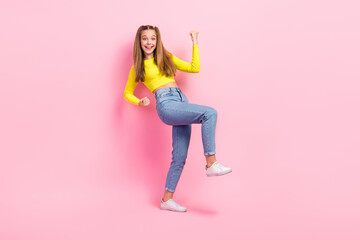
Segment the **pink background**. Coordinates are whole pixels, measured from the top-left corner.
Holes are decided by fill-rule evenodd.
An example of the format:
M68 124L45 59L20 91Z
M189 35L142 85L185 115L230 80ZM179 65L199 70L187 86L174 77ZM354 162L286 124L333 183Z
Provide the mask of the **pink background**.
M360 154L359 69L360 57L359 1L306 0L200 1L187 0L175 2L163 0L125 2L121 0L89 1L74 0L54 1L2 1L0 7L0 219L0 240L65 239L196 239L277 239L359 239L360 193ZM188 213L182 214L158 210L171 157L171 127L163 124L156 114L155 99L143 85L134 91L138 97L148 96L152 102L148 109L135 106L123 100L123 92L132 60L132 46L137 27L143 24L152 24L160 27L165 47L183 60L190 61L192 48L189 31L198 29L201 70L198 74L178 73L177 82L191 102L211 106L218 110L218 123L216 133L218 161L233 168L233 173L222 177L206 178L199 125L194 125L188 159L173 199L188 207Z

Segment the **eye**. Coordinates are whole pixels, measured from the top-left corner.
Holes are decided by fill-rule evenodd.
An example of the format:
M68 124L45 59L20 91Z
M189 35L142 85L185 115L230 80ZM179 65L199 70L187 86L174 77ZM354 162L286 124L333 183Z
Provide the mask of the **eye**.
M153 38L151 39L154 41L157 39Z

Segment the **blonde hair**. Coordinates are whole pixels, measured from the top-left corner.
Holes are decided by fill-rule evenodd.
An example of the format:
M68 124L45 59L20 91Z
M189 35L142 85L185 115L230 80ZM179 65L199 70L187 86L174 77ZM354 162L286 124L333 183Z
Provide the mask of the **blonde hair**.
M154 51L154 59L155 63L158 67L161 74L168 76L176 76L176 68L174 63L171 58L170 53L165 48L161 40L161 36L160 31L156 26L147 25L143 25L138 28L135 39L134 43L133 54L134 65L135 75L135 82L140 82L138 81L144 82L145 78L144 79L145 74L144 61L144 55L143 51L141 47L141 35L142 31L147 30L155 30L156 34L156 47Z

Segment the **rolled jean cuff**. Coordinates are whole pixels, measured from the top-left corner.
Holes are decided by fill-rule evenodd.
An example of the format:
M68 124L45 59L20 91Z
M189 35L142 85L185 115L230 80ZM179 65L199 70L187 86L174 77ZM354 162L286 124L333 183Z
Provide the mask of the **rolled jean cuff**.
M170 192L174 192L176 191L167 187L165 187L165 190Z
M215 150L214 152L205 152L204 154L205 156L210 155L215 155L216 154Z

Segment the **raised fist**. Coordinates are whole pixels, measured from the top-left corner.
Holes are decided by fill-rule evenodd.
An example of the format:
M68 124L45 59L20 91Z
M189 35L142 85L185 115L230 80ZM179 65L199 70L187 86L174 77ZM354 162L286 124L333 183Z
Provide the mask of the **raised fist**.
M190 35L192 40L195 44L197 44L198 36L199 32L197 31L190 31Z
M150 100L146 97L145 97L141 99L140 98L139 106L148 106L150 104Z

